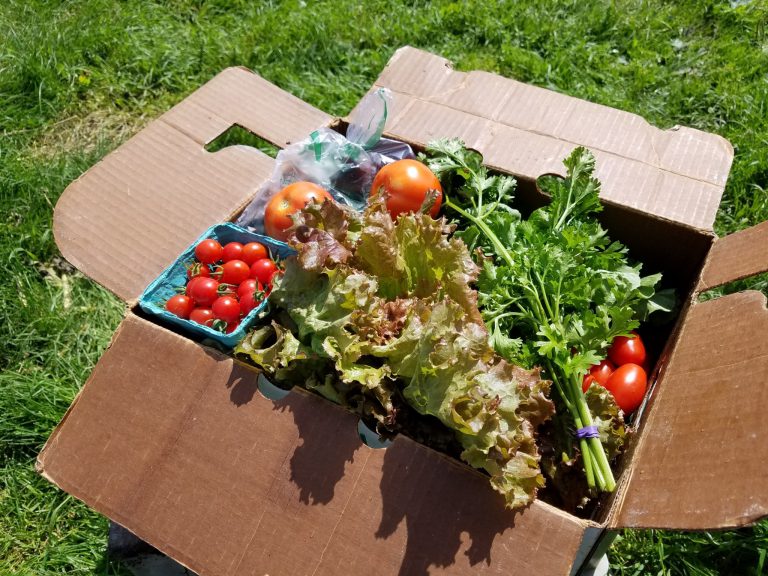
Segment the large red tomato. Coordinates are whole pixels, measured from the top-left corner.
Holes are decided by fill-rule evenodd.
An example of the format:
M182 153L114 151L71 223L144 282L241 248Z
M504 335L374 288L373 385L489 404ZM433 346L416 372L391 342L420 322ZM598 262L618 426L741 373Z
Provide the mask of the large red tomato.
M286 231L292 224L291 215L305 207L310 201L319 202L332 199L330 193L318 185L310 182L300 181L288 185L279 192L270 200L265 209L264 224L266 233L273 238L283 241L288 240Z
M610 360L619 366L629 363L637 364L642 366L646 360L646 351L643 343L638 334L634 332L632 337L619 336L614 339L607 353Z
M384 166L375 176L370 193L374 194L383 188L386 199L386 206L393 219L402 213L419 211L426 197L429 190L436 190L438 194L435 202L428 213L433 217L437 217L442 201L442 188L438 179L427 166L417 160L403 159Z
M605 358L597 364L591 367L588 374L592 376L600 385L605 386L608 379L615 370L615 365Z
M611 392L618 406L623 410L625 414L630 414L639 407L643 400L647 389L647 377L643 368L635 364L629 363L621 366L616 369L609 378L604 387Z

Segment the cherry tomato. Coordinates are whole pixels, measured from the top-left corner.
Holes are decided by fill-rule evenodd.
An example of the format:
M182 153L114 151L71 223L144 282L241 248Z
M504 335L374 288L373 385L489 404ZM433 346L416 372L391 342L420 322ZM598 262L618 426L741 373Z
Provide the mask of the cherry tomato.
M643 365L646 359L646 351L643 342L639 336L634 331L632 337L619 336L614 339L608 351L608 358L618 366L630 363L639 365Z
M191 281L188 285L189 294L198 305L204 307L209 307L219 296L219 282L212 278L201 278Z
M237 299L231 296L222 296L214 301L211 308L215 317L228 323L237 321L240 317L241 311L240 304Z
M255 279L249 278L241 283L238 287L237 292L237 297L241 300L247 293L253 293L257 291L263 291L261 284Z
M645 372L641 366L631 363L627 363L617 368L608 380L605 386L612 394L618 406L627 414L631 413L639 407L642 402L646 392L647 386L647 377Z
M607 381L617 367L608 359L604 359L597 364L591 367L588 375L591 375L598 384L605 386Z
M250 266L256 261L265 258L269 257L268 251L264 245L258 242L251 242L244 245L240 259Z
M292 224L291 215L302 209L310 202L321 202L332 199L331 195L324 189L318 185L310 182L300 181L289 185L284 188L273 197L266 206L264 220L265 231L270 236L282 241L287 240L288 235L286 231Z
M197 323L202 325L211 326L215 318L213 312L210 308L204 307L197 307L190 313L189 320Z
M223 246L223 258L224 262L241 259L244 246L238 242L230 242Z
M213 264L222 259L223 253L223 249L219 242L213 239L206 239L197 244L194 251L196 259L205 264Z
M427 166L417 160L409 159L403 159L384 166L375 176L370 193L374 194L383 188L386 198L387 209L394 220L400 213L415 212L420 210L429 190L434 190L438 192L437 198L428 213L433 217L437 217L442 201L442 188L438 179Z
M185 290L185 295L191 297L192 297L192 287L201 279L206 276L195 276L190 279L187 284Z
M185 295L179 294L168 299L165 306L166 310L175 315L181 318L187 319L195 306L193 300L189 297Z
M187 267L187 274L188 280L198 276L203 277L210 277L210 270L208 266L199 262L195 262Z
M250 269L250 277L257 280L264 286L269 285L273 276L279 270L275 262L268 258L265 258L254 262Z
M242 297L240 301L240 308L243 315L247 315L252 310L258 306L262 301L264 297L262 293L258 292L249 292Z
M227 324L225 332L229 334L233 332L239 327L240 323L239 321L235 322L231 322Z
M216 269L215 274L219 275L219 281L225 284L238 285L249 278L250 272L250 268L243 260L231 260L226 262L221 266Z
M588 373L583 377L582 388L583 392L586 393L589 388L593 383L597 383L596 379L589 373Z

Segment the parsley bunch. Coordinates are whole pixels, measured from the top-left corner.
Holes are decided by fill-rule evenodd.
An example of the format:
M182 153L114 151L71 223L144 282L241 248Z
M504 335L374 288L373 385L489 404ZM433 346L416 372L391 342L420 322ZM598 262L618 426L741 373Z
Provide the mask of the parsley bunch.
M606 350L616 336L629 334L649 312L660 307L652 300L660 275L640 276L641 265L631 265L624 245L611 241L594 216L603 208L599 200L600 182L593 177L595 164L593 155L583 147L576 148L565 161L567 178L544 177L539 180L540 188L551 196L551 202L524 219L511 205L516 182L511 176L487 174L479 153L466 149L460 140L440 140L427 145L428 164L445 186L447 208L458 214L459 235L478 256L482 271L477 283L480 307L495 351L508 360L527 367L541 366L559 394L558 405L570 414L575 429L598 425L600 437L579 440L578 444L589 488L612 492L616 483L608 461L621 447L625 430L618 410L604 402L589 401L592 393L582 393L582 379L590 367L605 357ZM606 407L600 415L590 410L590 405Z

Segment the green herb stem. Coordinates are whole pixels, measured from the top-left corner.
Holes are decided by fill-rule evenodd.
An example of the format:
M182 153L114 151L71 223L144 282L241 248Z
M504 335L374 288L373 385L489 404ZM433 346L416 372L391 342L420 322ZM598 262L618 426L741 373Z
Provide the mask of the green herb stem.
M594 464L592 460L591 451L586 439L580 439L579 443L584 464L584 468L588 487L592 491L596 486L595 471ZM599 486L602 490L602 483L600 483L598 479ZM576 425L578 426L578 420L576 420Z
M572 180L568 189L568 194L562 214L553 227L553 231L558 232L565 226L571 214L578 204L578 201L572 201L574 193L574 180Z
M514 265L514 261L511 255L504 245L487 225L484 221L471 214L452 202L450 199L446 199L445 204L446 206L451 208L473 223L483 232L502 258L503 258L508 265L512 266Z
M588 487L593 490L596 486L601 490L607 490L612 474L609 467L608 471L610 475L606 480L606 474L600 463L599 455L594 454L594 447L590 441L596 439L580 439L579 444L582 456ZM567 381L568 387L564 389L550 361L546 361L547 369L564 403L572 416L576 429L584 428L585 424L579 405L579 397L585 405L583 396L580 390L575 390L571 385L571 379ZM604 454L603 448L598 439L598 448ZM587 415L590 423L592 421L587 408Z
M550 319L553 319L560 329L562 328L561 324L558 319L554 312L554 309L551 305L548 298L546 297L547 291L543 281L538 272L534 271L534 275L539 286L541 290L540 295L539 301L542 302Z
M562 385L559 378L552 368L552 364L548 361L545 363L547 371L560 395L562 400L565 404L568 411L574 415L574 418L578 417L574 405Z
M588 443L595 458L596 469L604 479L604 485L600 487L609 492L615 489L616 483L603 446L598 438L589 438ZM594 425L586 400L581 390L581 386L577 377L573 376L568 380L572 393L572 399L582 423L582 427L588 427Z

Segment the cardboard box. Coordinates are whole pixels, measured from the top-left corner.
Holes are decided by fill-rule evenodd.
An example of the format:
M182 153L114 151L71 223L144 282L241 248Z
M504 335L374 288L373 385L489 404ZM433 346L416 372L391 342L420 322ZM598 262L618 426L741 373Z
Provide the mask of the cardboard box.
M520 203L530 206L543 202L532 183L539 174L563 171L561 160L579 143L595 152L605 202L604 221L612 236L625 242L650 271L662 270L685 301L672 333L666 333L655 385L630 450L621 463L618 487L593 520L581 520L541 501L518 513L507 511L482 475L400 435L388 449L374 450L359 442L356 416L299 389L275 403L259 394L255 370L143 317L134 304L139 293L202 231L237 214L271 173L273 160L252 147L234 146L209 154L204 146L236 124L281 147L303 138L316 127L340 123L246 70L227 69L97 164L64 191L54 213L54 232L61 251L79 270L123 298L130 307L110 346L37 460L38 471L51 481L201 575L478 574L569 574L581 568L608 528L712 529L746 525L768 514L767 438L764 411L768 403L768 316L763 295L752 291L698 303L700 291L768 269L768 222L720 240L710 231L732 161L732 147L723 138L688 128L656 129L639 117L482 72L456 73L445 59L407 47L394 55L374 86L388 86L394 97L387 135L419 146L436 137L457 136L482 153L488 166L518 175Z

